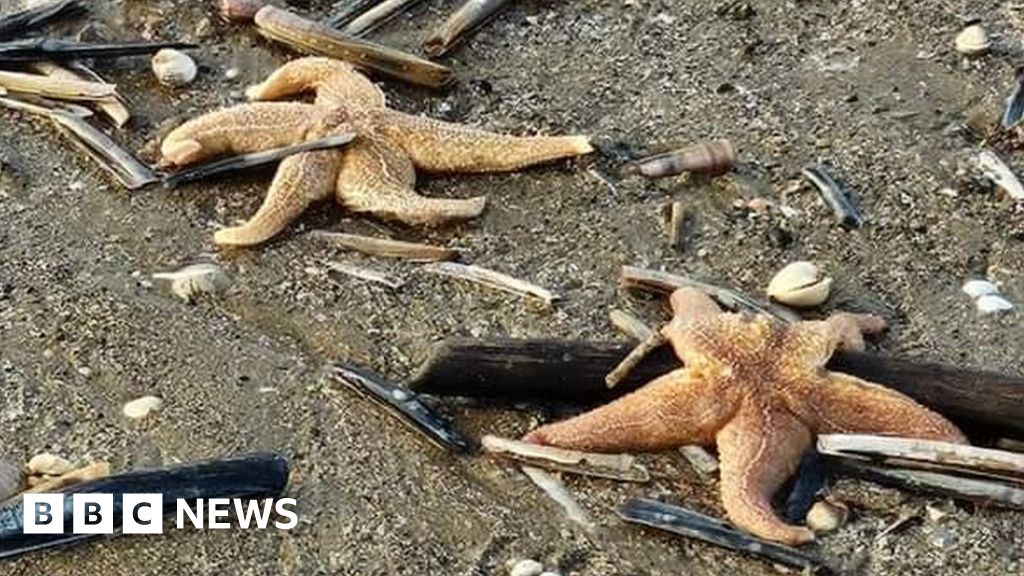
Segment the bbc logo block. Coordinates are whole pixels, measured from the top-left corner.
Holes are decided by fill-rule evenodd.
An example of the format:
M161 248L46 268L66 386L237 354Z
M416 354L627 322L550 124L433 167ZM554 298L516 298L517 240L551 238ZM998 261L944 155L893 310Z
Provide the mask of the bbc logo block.
M25 494L23 500L23 533L28 534L63 534L68 527L75 534L114 534L116 510L113 494L93 493L78 493L73 495L55 494ZM159 494L123 494L119 523L121 531L126 534L163 534L163 497ZM70 504L72 526L65 526L65 509Z

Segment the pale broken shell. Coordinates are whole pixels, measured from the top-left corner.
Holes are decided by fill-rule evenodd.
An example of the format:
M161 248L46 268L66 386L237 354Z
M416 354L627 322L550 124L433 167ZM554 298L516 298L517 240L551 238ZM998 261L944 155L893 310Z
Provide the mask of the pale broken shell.
M995 314L1008 311L1014 308L1013 304L998 294L984 295L977 299L975 303L978 313L982 315L986 315Z
M832 282L831 277L823 277L818 267L811 262L799 261L787 265L776 274L769 284L767 291L769 297L781 303L795 307L813 307L821 304L828 299Z
M975 299L988 295L998 294L999 290L995 284L986 280L978 280L976 279L967 281L962 287L962 291L970 297Z
M220 266L210 263L201 263L187 266L176 271L170 272L154 273L151 277L155 280L169 281L171 291L180 298L191 303L198 295L206 293L211 294L217 294L229 287L231 283L230 279Z
M153 412L158 411L163 405L163 400L157 396L148 395L126 403L122 410L124 415L129 418L137 420L144 418Z
M67 460L57 455L50 453L41 453L31 458L26 465L26 471L28 475L45 475L58 476L66 473L73 469L73 465Z
M14 465L6 461L0 460L0 503L22 491L23 485L22 473L20 467Z
M822 500L815 503L808 512L806 518L806 523L808 527L816 533L825 533L834 531L846 523L849 516L849 510L847 506L840 502L835 502L827 500Z
M197 66L190 56L180 51L171 49L162 49L153 56L151 63L153 71L159 82L164 85L174 87L185 86L193 81L197 73Z
M957 51L966 56L971 57L983 55L989 51L991 44L986 31L980 24L975 23L964 28L956 37L955 44Z

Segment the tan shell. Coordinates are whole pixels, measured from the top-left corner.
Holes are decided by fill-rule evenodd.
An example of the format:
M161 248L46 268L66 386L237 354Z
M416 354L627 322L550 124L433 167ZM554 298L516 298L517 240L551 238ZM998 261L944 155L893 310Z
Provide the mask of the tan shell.
M163 400L158 397L149 395L127 402L123 407L123 414L127 417L133 419L140 419L144 418L153 412L160 410L163 405Z
M773 278L769 284L767 291L769 297L781 303L795 307L812 307L820 305L828 299L830 292L832 281L831 277L823 277L817 266L810 262L804 261L799 261L790 264L781 269Z
M988 52L991 46L986 30L979 24L973 24L966 27L960 32L956 38L955 43L957 51L969 57L985 55Z
M41 453L31 458L26 465L26 472L30 475L48 475L59 476L73 469L73 465L67 460L57 455L50 453Z
M822 500L815 503L808 512L806 519L807 526L816 533L824 533L833 531L845 524L849 516L849 508L843 503L826 500Z
M153 72L161 84L174 87L184 86L190 83L195 79L197 72L197 66L190 56L180 51L171 49L162 49L155 54L151 61Z

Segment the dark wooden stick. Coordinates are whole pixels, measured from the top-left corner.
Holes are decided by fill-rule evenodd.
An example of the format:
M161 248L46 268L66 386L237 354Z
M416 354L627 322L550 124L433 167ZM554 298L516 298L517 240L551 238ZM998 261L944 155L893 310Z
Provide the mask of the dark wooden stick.
M632 350L630 343L586 341L454 338L439 343L412 379L410 386L416 391L443 396L462 396L509 400L569 401L581 404L604 402L639 387L650 380L679 366L679 362L668 346L653 351L621 382L610 391L605 384L605 376ZM1007 436L1024 438L1024 377L969 370L947 365L877 356L872 354L843 352L835 355L827 367L894 388L953 419L969 431L999 432Z

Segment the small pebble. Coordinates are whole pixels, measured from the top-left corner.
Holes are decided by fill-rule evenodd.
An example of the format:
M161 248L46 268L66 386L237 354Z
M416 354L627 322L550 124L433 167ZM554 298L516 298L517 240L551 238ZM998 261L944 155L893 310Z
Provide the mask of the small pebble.
M538 561L530 559L526 559L518 562L513 566L509 572L510 576L540 576L544 570L543 565Z
M151 413L160 409L164 403L159 397L153 396L144 396L135 400L126 403L123 408L123 414L127 417L133 419L143 419Z
M73 465L65 459L52 453L41 453L31 458L26 465L26 471L28 475L49 475L58 476L67 473L73 469Z

